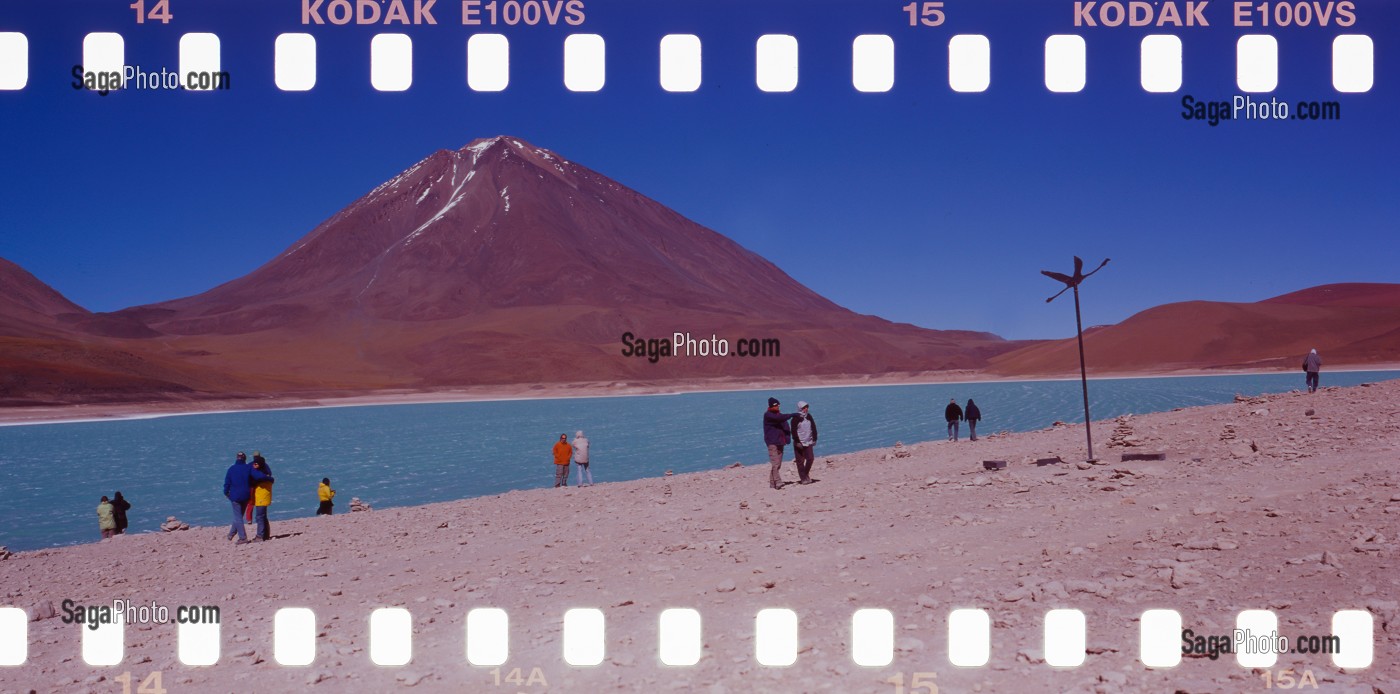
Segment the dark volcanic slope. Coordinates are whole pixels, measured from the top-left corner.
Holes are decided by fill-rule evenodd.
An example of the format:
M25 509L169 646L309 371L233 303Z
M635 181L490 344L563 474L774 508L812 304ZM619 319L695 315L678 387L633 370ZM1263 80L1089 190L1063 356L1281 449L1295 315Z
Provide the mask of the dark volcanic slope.
M1254 303L1194 301L1160 306L1145 310L1118 324L1085 333L1085 353L1091 372L1143 372L1187 369L1276 366L1295 368L1310 349L1318 348L1326 365L1400 363L1400 284L1334 284L1311 288ZM1077 348L1073 338L1030 346L992 358L992 371L1009 375L1070 373L1078 371Z
M32 335L35 331L52 332L58 325L58 317L65 314L86 315L87 311L69 300L30 273L11 261L0 257L0 335Z

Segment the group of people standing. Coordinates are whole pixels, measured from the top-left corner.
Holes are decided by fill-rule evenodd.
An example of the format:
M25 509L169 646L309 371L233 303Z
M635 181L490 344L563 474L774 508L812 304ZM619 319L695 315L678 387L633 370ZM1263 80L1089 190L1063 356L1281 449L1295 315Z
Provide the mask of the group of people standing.
M954 398L950 398L950 402L945 409L945 418L948 428L948 441L959 441L959 421L967 421L969 428L971 441L977 441L976 427L981 418L980 410L971 398L967 400L966 408L959 407Z
M779 400L769 397L768 408L763 417L763 430L764 442L768 449L770 464L770 488L778 490L786 486L781 476L781 467L784 448L791 442L794 447L794 461L799 474L798 484L806 485L819 481L811 477L810 473L814 460L814 450L818 437L816 422L810 413L809 404L802 400L797 403L797 412L792 414L782 413Z
M127 511L131 508L131 504L124 498L121 492L117 491L112 499L102 496L96 510L99 520L99 528L103 539L119 534L123 534L128 525Z
M231 503L233 519L227 539L232 540L237 536L237 544L249 543L244 526L245 521L251 518L257 525L254 541L265 541L271 539L270 528L267 513L271 502L274 479L268 464L258 451L254 452L253 463L249 464L245 453L240 451L236 454L236 459L226 472L223 490L226 497Z
M577 430L574 439L571 444L566 434L562 434L552 448L553 460L555 467L555 477L554 484L555 488L568 486L569 468L571 461L578 465L577 487L590 486L594 484L590 469L589 446L589 441L582 430Z

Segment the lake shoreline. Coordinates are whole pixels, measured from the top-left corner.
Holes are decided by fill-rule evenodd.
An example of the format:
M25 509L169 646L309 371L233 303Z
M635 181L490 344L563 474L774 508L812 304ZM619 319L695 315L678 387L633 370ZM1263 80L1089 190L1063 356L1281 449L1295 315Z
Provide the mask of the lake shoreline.
M411 683L422 691L491 690L490 670L464 661L466 612L492 606L510 613L509 667L536 668L557 691L873 691L898 672L933 672L948 690L1013 691L1030 681L1054 691L1240 691L1260 681L1232 658L1192 658L1173 668L1145 668L1137 660L1138 617L1145 609L1178 609L1187 628L1221 634L1243 609L1271 609L1285 635L1330 633L1333 612L1353 608L1374 614L1374 664L1364 670L1341 670L1326 655L1282 654L1274 669L1312 670L1335 691L1383 690L1400 676L1399 578L1392 572L1400 547L1390 528L1399 514L1400 380L1369 385L1257 396L1234 402L1095 422L1100 464L1083 463L1083 425L1064 425L964 442L927 441L817 457L815 485L766 489L766 463L560 489L532 489L434 504L277 521L272 542L235 546L225 540L226 526L124 536L73 546L20 552L0 561L1 603L29 611L27 662L0 670L0 690L83 690L114 671L82 662L78 631L43 608L63 602L217 606L223 613L218 664L193 668L179 663L176 623L127 628L122 668L162 672L171 691L259 690L390 691ZM657 615L680 606L703 612L703 658L693 667L666 667L657 662ZM799 614L801 644L795 668L766 668L754 661L756 610L786 607ZM1085 663L1069 669L1045 665L1042 620L1052 606L1083 609L1089 626ZM954 668L946 660L950 610L972 607L992 614L991 662L985 667ZM368 614L378 607L403 607L412 615L412 661L403 667L376 666L369 658ZM597 607L607 619L602 664L571 668L561 658L561 614L573 607ZM316 614L316 661L308 667L278 667L273 654L273 616L286 606L310 608ZM894 619L893 662L884 668L853 667L849 636L854 609L887 608ZM1122 453L1161 452L1166 460L1118 462ZM1006 470L986 472L983 459L1008 460ZM1037 466L1045 456L1062 456L1061 464ZM1241 580L1264 571L1267 582Z
M354 394L279 395L257 398L29 406L0 408L0 426L14 426L132 420L192 415L387 405L397 405L673 395L684 393L709 393L844 387L1036 382L1078 380L1078 375L1004 376L978 371L965 370L898 374L821 376L766 380L710 379L699 381L643 383L598 382L472 387L425 391L382 391ZM1221 370L1200 369L1154 372L1103 373L1089 376L1090 381L1144 378L1171 378L1298 373L1290 369L1263 369ZM1323 371L1324 383L1327 373L1379 371L1400 371L1400 362L1374 365L1348 366Z

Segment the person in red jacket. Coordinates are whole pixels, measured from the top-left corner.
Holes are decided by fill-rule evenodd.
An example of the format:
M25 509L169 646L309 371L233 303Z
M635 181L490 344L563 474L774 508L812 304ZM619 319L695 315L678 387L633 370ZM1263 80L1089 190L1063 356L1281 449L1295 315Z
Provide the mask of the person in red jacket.
M567 486L570 460L572 456L573 449L568 442L566 434L561 434L559 440L553 447L553 455L555 467L555 487Z

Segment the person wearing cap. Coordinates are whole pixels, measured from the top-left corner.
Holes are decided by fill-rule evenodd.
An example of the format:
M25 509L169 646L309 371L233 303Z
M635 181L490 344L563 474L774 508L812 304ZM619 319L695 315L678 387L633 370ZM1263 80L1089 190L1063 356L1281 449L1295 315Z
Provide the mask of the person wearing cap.
M555 467L555 489L562 486L567 487L570 460L573 449L569 444L566 434L561 434L552 450Z
M768 402L768 408L764 414L763 421L763 429L764 441L768 449L770 465L770 488L775 489L783 489L783 484L780 471L782 460L783 448L790 442L790 421L793 415L781 413L779 406L780 402L775 398L769 397Z
M964 413L953 398L950 398L950 402L945 409L945 417L948 427L948 440L957 442L959 434L959 421L964 418Z
M814 449L818 434L814 418L810 415L808 403L800 400L797 404L798 411L791 419L790 426L793 442L795 462L800 477L799 484L806 485L816 481L809 475L814 461Z
M572 443L573 458L578 467L578 478L577 487L592 486L593 482L589 468L589 441L582 430L577 430ZM585 475L588 480L585 486Z

